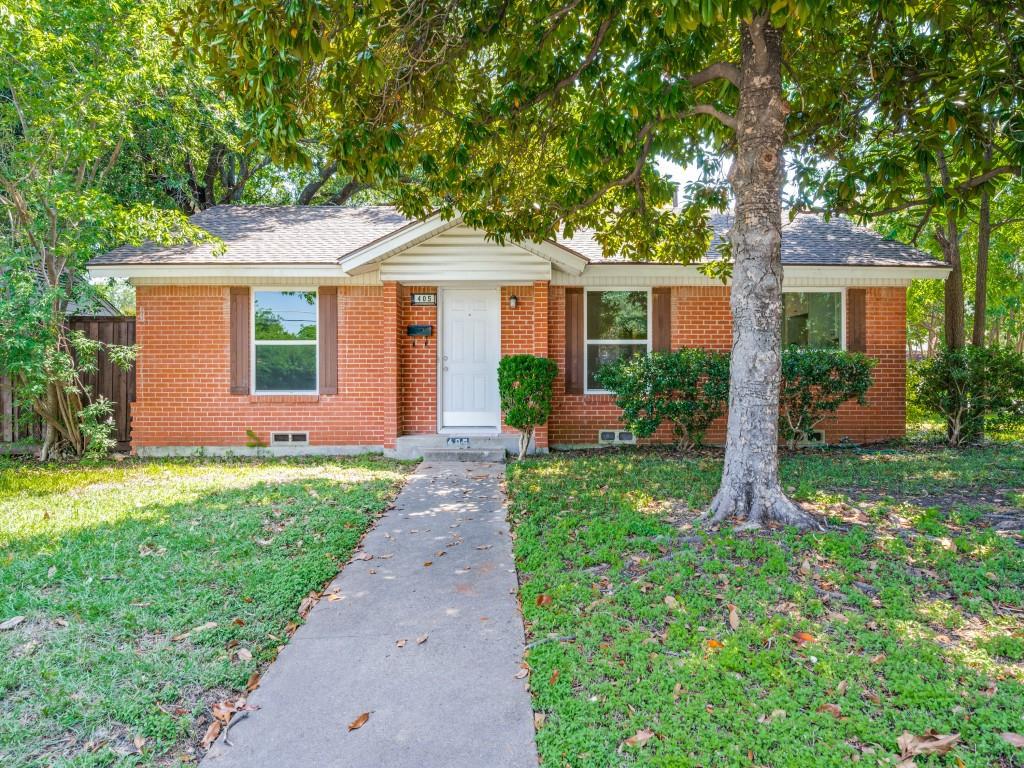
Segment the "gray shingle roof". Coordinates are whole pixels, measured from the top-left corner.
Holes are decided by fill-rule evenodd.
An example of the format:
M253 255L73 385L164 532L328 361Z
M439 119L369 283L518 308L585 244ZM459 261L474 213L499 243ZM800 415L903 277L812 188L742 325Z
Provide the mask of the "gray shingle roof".
M333 264L350 252L408 224L409 220L393 208L381 206L351 208L331 206L224 206L207 209L191 217L191 222L223 240L227 251L216 256L211 245L159 246L149 242L139 246L123 246L93 259L89 265L146 264L270 264L281 263L304 264Z
M309 207L218 206L192 216L192 222L224 241L228 249L218 257L210 245L159 246L148 242L141 246L124 246L92 259L91 266L142 264L335 264L341 257L413 223L394 208L383 206L351 208L327 206ZM784 264L834 266L944 266L941 262L914 248L885 238L873 231L842 218L826 221L819 215L801 214L783 226L782 260ZM558 242L595 263L620 262L625 260L605 256L591 231L584 230ZM730 228L731 215L715 214L710 218L714 234L709 258L717 255L716 247Z

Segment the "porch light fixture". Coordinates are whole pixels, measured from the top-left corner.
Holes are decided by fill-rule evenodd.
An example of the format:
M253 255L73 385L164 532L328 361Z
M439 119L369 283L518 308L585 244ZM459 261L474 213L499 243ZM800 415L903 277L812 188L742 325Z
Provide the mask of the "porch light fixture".
M511 309L515 309L517 307L519 300L516 295L512 295L509 299L509 305Z

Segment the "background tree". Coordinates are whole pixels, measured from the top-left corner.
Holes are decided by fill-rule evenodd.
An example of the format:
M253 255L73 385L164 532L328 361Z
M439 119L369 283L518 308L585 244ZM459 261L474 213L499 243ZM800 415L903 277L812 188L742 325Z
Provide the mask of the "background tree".
M124 147L138 136L138 127L147 123L153 107L152 81L166 77L160 67L170 43L160 28L161 15L165 23L171 7L157 3L26 3L0 8L0 212L0 269L4 284L0 296L0 367L14 378L20 397L29 401L46 426L43 459L59 448L81 456L94 436L96 409L88 410L79 374L96 350L81 337L69 333L64 317L70 303L87 309L93 296L83 268L89 256L124 241L200 239L204 236L179 213L155 206L147 189L122 169ZM110 350L124 360L124 351Z
M947 2L921 5L909 14L871 17L874 38L836 50L843 79L835 94L837 119L814 133L808 165L801 164L798 174L804 184L804 204L812 204L810 198L825 198L827 209L869 218L894 217L896 222L883 222L881 227L918 243L923 233L952 267L944 292L944 341L956 349L966 344L965 296L963 252L969 222L974 221L975 262L974 343L984 343L989 250L992 236L992 199L1020 173L1024 154L1024 80L1021 76L1021 57L1024 52L1024 18L1015 2L965 3ZM821 165L822 154L834 162Z
M722 484L709 511L713 523L733 516L754 526L768 519L807 526L814 522L782 494L777 469L781 299L781 194L790 99L798 98L801 110L827 122L834 107L834 51L846 44L839 30L870 39L867 18L903 15L908 2L828 3L809 0L708 0L673 3L483 0L455 3L431 0L371 3L349 0L283 5L269 0L196 2L182 16L184 38L240 100L246 120L279 158L310 165L303 141L317 135L344 176L387 187L397 179L414 179L392 190L404 213L419 217L437 208L448 218L458 211L467 223L500 240L568 236L581 227L593 227L604 248L631 258L686 261L702 257L709 242L704 213L731 191L736 207L731 233L733 338L728 436ZM723 154L731 158L726 184L693 186L681 215L665 209L672 187L655 169L655 158L714 168Z

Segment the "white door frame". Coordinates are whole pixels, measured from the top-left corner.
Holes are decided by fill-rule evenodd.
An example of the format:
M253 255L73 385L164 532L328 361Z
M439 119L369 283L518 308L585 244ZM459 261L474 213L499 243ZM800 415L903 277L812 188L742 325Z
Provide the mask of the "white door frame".
M445 293L456 291L492 291L496 296L495 306L497 313L497 319L494 342L498 351L498 360L501 356L501 287L490 285L467 285L463 287L438 287L437 327L436 396L436 422L438 434L501 434L501 421L500 404L496 415L496 425L479 427L449 427L444 424L444 394L443 390L445 343Z

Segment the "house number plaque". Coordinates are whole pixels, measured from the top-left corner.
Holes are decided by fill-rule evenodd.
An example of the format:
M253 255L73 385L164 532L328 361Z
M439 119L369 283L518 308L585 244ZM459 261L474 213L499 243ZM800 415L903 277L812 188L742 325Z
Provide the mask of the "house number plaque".
M436 306L436 294L432 293L411 293L411 304L414 306Z

